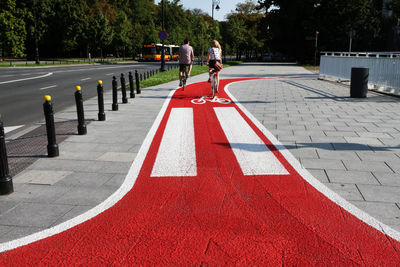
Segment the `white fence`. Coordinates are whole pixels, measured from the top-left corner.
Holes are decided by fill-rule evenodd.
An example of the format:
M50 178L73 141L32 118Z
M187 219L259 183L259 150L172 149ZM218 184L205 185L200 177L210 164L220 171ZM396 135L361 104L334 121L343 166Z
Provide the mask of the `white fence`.
M349 81L351 76L351 68L356 67L364 67L369 68L368 88L400 95L400 52L386 53L374 53L370 52L366 53L353 53L331 52L321 52L320 71L320 77L323 78L329 77L344 81Z

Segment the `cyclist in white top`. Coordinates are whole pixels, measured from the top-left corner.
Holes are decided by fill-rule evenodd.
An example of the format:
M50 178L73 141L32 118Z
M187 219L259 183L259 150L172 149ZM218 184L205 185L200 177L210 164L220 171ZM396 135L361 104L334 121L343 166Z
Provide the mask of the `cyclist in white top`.
M212 47L208 49L207 61L206 63L209 67L209 78L208 82L211 82L211 78L212 72L214 68L216 61L220 61L218 62L222 63L222 51L221 46L217 40L213 40L212 43ZM217 86L219 83L219 71L217 71Z

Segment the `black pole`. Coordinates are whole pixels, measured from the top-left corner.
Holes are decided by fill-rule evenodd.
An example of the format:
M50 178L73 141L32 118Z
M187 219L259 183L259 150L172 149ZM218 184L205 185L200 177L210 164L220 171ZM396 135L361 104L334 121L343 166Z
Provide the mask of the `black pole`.
M140 81L144 80L143 79L143 75L141 74L140 74Z
M98 120L100 121L104 121L106 120L106 116L104 110L104 90L102 84L103 83L100 79L98 82L97 90L98 96L98 106L99 110L98 115Z
M117 77L113 76L112 87L112 97L113 95L112 111L118 111L118 101L117 84L116 78Z
M125 104L129 102L128 101L126 91L126 83L125 78L123 73L121 73L121 79L120 77L121 83L122 98L122 102Z
M78 126L78 134L81 135L85 135L87 134L87 130L85 122L84 114L83 99L82 95L81 88L80 86L76 86L75 98L77 110Z
M164 44L164 40L162 40L162 44L161 59L161 66L160 70L161 72L165 72L165 57ZM165 30L164 26L165 18L165 11L164 0L162 0L162 28L163 32Z
M3 123L0 118L0 195L5 195L9 194L13 192L13 185L12 178L9 174L8 160L5 142L5 134L4 130Z
M51 101L51 97L47 94L44 98L45 101L43 105L46 123L46 127L48 143L47 148L48 153L48 157L55 157L59 156L59 150L58 145L56 142L55 126L54 121L54 117L53 106Z
M135 71L135 76L136 86L136 90L137 94L141 94L140 86L139 75L136 69Z
M130 92L130 98L135 98L134 85L133 81L133 77L132 72L129 72L129 77L128 75L129 80Z

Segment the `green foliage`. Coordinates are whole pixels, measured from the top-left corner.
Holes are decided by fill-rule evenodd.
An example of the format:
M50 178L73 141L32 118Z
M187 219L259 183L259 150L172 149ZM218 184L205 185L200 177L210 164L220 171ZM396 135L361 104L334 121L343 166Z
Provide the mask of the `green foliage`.
M1 9L0 18L0 49L4 52L6 56L11 57L25 57L25 44L26 34L25 21L21 18L26 14L26 10L21 9L16 7L16 0L0 0L0 11Z

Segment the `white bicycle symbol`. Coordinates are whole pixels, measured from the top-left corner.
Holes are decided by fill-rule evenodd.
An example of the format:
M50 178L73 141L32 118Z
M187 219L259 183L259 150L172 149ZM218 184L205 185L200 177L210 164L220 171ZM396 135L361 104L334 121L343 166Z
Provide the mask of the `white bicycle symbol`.
M209 102L216 102L222 104L227 104L231 103L231 100L223 98L218 98L216 95L214 98L205 96L203 96L200 98L191 100L192 103L195 104L204 104L208 101Z

